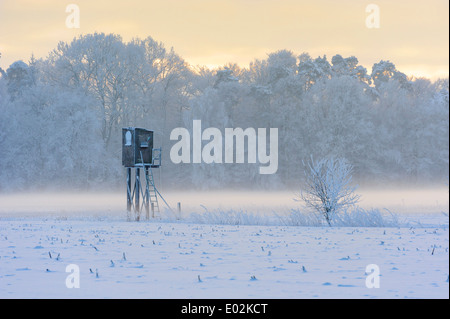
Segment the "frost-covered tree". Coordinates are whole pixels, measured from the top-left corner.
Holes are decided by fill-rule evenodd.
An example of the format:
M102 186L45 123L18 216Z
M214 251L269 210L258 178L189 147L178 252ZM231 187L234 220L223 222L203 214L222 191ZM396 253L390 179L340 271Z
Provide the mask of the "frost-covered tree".
M402 88L408 88L410 83L405 74L397 70L395 64L389 61L382 60L378 63L375 63L372 68L372 72L371 77L376 87L378 88L384 84L392 80L397 82Z
M322 57L318 57L313 60L310 57L309 59L304 55L299 64L298 69L298 75L303 79L304 83L304 89L307 90L313 85L321 79L329 78L331 75L331 65L327 60L326 56Z
M192 133L192 126L193 120L201 120L203 130L210 127L217 128L223 134L226 127L235 127L239 113L242 117L240 100L243 88L239 83L239 78L233 73L236 71L227 66L217 70L213 86L205 90L202 95L197 97L191 101L190 110L186 112L187 118L186 125ZM224 185L232 185L236 178L235 174L239 172L239 166L231 165L223 165L223 155L222 158L222 164L211 163L209 164L201 163L193 165L191 169L191 181L195 186L203 189L214 188L220 188ZM212 135L210 141L216 138ZM222 144L222 140L217 141Z
M289 76L296 73L297 63L297 59L293 53L293 52L286 50L281 50L274 53L269 54L267 61L267 72L269 79L268 83L273 83Z
M98 111L103 115L101 133L106 146L109 147L113 133L117 133L118 125L122 113L126 110L124 102L124 92L130 80L130 69L127 64L125 47L120 36L111 34L107 35L95 33L81 36L73 40L70 44L62 42L51 53L48 61L53 68L49 73L49 79L55 81L60 85L70 88L81 88L88 94L96 98Z
M333 56L332 61L331 59L332 65L333 76L350 76L354 77L358 79L362 82L369 84L371 84L371 79L367 72L366 68L358 64L358 59L353 56L347 58L343 58L340 54Z
M30 87L34 82L32 70L30 69L29 65L24 62L20 60L10 65L6 72L7 85L9 96L13 100L20 96L25 88Z
M363 179L374 174L377 167L375 162L378 146L378 142L375 133L375 128L372 122L372 100L364 93L365 85L355 78L350 76L340 76L316 83L304 96L302 100L303 105L299 115L301 119L298 123L296 136L300 143L304 156L313 155L318 158L331 156L344 157L353 163L358 177Z
M332 226L332 221L336 214L344 208L355 205L359 200L359 195L355 194L356 187L352 185L352 167L348 162L341 158L329 158L316 161L312 159L306 166L306 184L300 195L306 206L313 209L324 217L328 225Z
M10 119L13 113L11 109L8 106L10 102L7 91L6 84L5 73L0 74L0 155L0 172L3 172L9 168L5 164L4 158L7 154L9 150L10 144L10 137L12 132L11 127L11 123ZM0 190L6 189L0 184Z
M100 127L97 114L92 106L93 101L83 93L46 85L45 83L38 82L32 87L23 90L22 95L4 106L8 116L8 122L1 125L5 133L5 152L2 151L0 179L0 187L4 189L24 188L81 189L98 186L106 182L105 178L116 165L111 165L111 161L106 155L100 135Z
M219 69L216 73L216 80L214 84L214 87L217 88L221 83L228 82L235 82L239 81L237 77L233 75L233 70L227 67L223 68L225 69Z
M0 67L0 76L6 77L4 76L6 76L6 72ZM0 60L1 58L1 51L0 53Z

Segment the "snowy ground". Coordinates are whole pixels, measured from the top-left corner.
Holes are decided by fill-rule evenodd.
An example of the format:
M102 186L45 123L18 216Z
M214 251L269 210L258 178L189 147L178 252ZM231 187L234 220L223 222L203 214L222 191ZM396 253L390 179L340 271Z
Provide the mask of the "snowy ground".
M398 227L307 227L257 225L221 225L154 221L129 222L121 215L92 217L41 212L33 216L0 214L0 298L244 298L284 298L288 299L307 298L449 298L449 243L448 214L434 213L408 215L409 224ZM380 288L366 288L366 266L370 264L378 265L380 272ZM65 270L69 264L78 265L80 270L80 288L67 289L66 278L71 274Z

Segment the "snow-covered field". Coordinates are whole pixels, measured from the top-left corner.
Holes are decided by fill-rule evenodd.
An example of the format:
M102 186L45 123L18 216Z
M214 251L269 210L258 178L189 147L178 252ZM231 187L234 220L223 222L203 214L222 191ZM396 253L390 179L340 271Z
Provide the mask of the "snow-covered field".
M0 298L253 298L439 298L449 298L449 241L448 212L403 213L401 227L309 227L277 225L223 225L193 222L189 220L156 220L136 222L127 221L124 215L108 211L103 214L71 214L67 212L7 213L5 199L0 214ZM66 267L73 264L79 267L80 288L67 288L66 279L75 273L66 272ZM380 288L368 288L365 280L375 274L365 268L372 264L378 266Z

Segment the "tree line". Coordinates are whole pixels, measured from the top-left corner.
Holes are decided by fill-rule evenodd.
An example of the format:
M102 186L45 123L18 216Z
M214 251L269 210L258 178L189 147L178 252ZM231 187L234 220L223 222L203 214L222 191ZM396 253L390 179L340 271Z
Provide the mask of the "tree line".
M295 188L304 178L303 161L312 158L340 157L349 162L354 167L354 179L361 184L404 183L414 185L429 183L448 184L449 122L449 90L448 79L409 78L390 61L375 62L370 72L354 56L312 57L306 53L298 55L286 49L268 54L266 59L253 61L246 68L230 63L217 69L190 65L172 49L150 37L126 42L117 34L96 33L80 36L69 43L62 42L44 58L31 57L28 62L16 61L5 70L0 69L0 190L47 189L93 189L122 187L124 183L124 170L121 165L121 128L131 126L144 127L155 131L155 145L161 145L163 152L162 180L165 186L182 189L247 188ZM190 130L195 119L201 120L204 127L229 128L279 128L279 161L277 174L260 176L258 164L173 164L168 156L173 142L168 138L175 127L185 127Z

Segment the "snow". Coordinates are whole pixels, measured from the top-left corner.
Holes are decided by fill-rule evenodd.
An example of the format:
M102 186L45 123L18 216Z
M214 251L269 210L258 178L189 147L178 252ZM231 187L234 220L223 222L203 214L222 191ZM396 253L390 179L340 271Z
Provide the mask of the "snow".
M449 298L449 246L448 213L427 212L401 215L409 222L396 227L315 227L272 225L236 225L195 223L188 219L176 220L127 221L124 215L98 210L97 213L61 213L7 214L0 210L0 298L180 298L205 299L215 298L288 299L311 298ZM380 270L380 288L366 288L366 266L376 264ZM73 263L80 268L80 288L66 288L66 279L70 274L65 268Z

